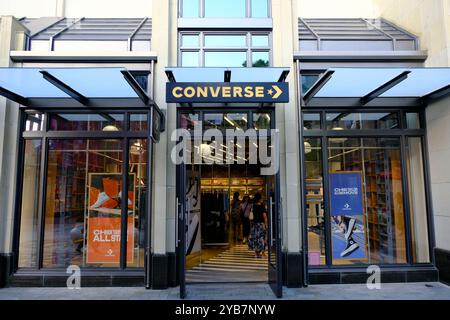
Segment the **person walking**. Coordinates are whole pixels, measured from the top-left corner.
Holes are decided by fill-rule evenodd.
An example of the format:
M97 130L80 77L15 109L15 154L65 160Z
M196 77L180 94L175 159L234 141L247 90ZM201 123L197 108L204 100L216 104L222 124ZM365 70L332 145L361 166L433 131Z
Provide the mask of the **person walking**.
M250 199L248 195L245 195L241 203L240 208L240 212L242 224L243 234L243 244L246 244L248 240L250 233L250 214L252 206L251 202L250 204Z
M266 246L266 233L268 220L267 215L267 211L265 206L262 202L262 197L260 193L256 193L253 199L252 213L253 216L251 230L248 242L248 245L251 250L255 251L255 258L261 258Z
M242 240L241 235L241 224L240 209L239 192L234 192L233 197L231 205L231 219L233 231L233 239L235 242L240 241Z

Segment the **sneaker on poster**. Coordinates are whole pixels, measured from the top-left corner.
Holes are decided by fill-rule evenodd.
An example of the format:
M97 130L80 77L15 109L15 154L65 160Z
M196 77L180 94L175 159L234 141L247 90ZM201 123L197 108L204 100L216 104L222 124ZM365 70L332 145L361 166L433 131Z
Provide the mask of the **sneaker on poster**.
M129 207L132 206L132 200L131 202L130 198L128 198L128 205ZM119 198L122 198L122 192L120 191L118 195Z
M349 255L359 248L359 245L351 238L349 239L348 239L346 248L342 251L340 255L341 257L345 257Z
M91 205L90 209L94 209L98 208L103 204L111 198L104 192L100 192L102 193L99 193L96 202L92 205Z
M347 227L346 225L345 239L348 240L351 236L353 232L356 221L356 219L352 218L349 221Z

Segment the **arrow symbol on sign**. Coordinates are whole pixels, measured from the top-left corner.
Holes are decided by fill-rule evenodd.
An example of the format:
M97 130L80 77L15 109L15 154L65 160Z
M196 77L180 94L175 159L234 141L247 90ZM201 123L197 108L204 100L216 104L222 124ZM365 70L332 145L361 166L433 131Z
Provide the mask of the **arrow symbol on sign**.
M272 85L272 88L276 91L274 95L272 97L273 99L277 99L283 92L277 85Z

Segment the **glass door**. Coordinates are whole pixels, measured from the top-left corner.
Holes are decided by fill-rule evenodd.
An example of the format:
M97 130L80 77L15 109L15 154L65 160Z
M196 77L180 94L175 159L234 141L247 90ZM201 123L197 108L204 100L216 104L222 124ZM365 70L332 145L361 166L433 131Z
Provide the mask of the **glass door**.
M176 228L177 226L176 235L176 240L178 263L178 272L180 291L180 298L183 299L186 297L186 248L187 250L186 242L188 229L187 222L187 213L188 207L186 203L186 165L184 163L177 166L177 195L176 202L177 209Z

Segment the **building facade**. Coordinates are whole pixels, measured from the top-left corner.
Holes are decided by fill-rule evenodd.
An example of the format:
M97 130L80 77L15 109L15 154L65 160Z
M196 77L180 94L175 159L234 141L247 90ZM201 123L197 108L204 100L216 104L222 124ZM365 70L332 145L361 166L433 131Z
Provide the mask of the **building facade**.
M120 0L107 11L103 6L88 8L71 0L45 1L39 9L3 4L0 23L0 118L1 222L0 231L1 285L51 286L66 285L68 267L81 267L82 286L113 286L142 285L155 289L179 286L183 297L186 284L205 282L269 281L277 297L282 295L282 286L298 287L310 284L366 282L368 266L379 265L384 282L449 281L450 219L446 197L450 180L444 163L450 159L449 105L450 63L449 43L450 1L344 1L348 9L334 8L330 1L238 0L223 2L204 0L139 1L129 9ZM247 248L247 240L253 239L258 212L249 228L244 196L254 197L260 193L265 210L265 256L256 259ZM192 142L188 151L200 156L200 161L176 163L174 158L182 140ZM250 161L252 150L260 156L264 147L279 169L269 174L261 173L268 163ZM245 138L220 143L217 137L229 130L249 134ZM222 91L216 94L188 91L212 85ZM256 86L265 89L271 97L257 99ZM235 218L234 209L237 201L244 207ZM243 92L255 85L255 93L247 97Z

